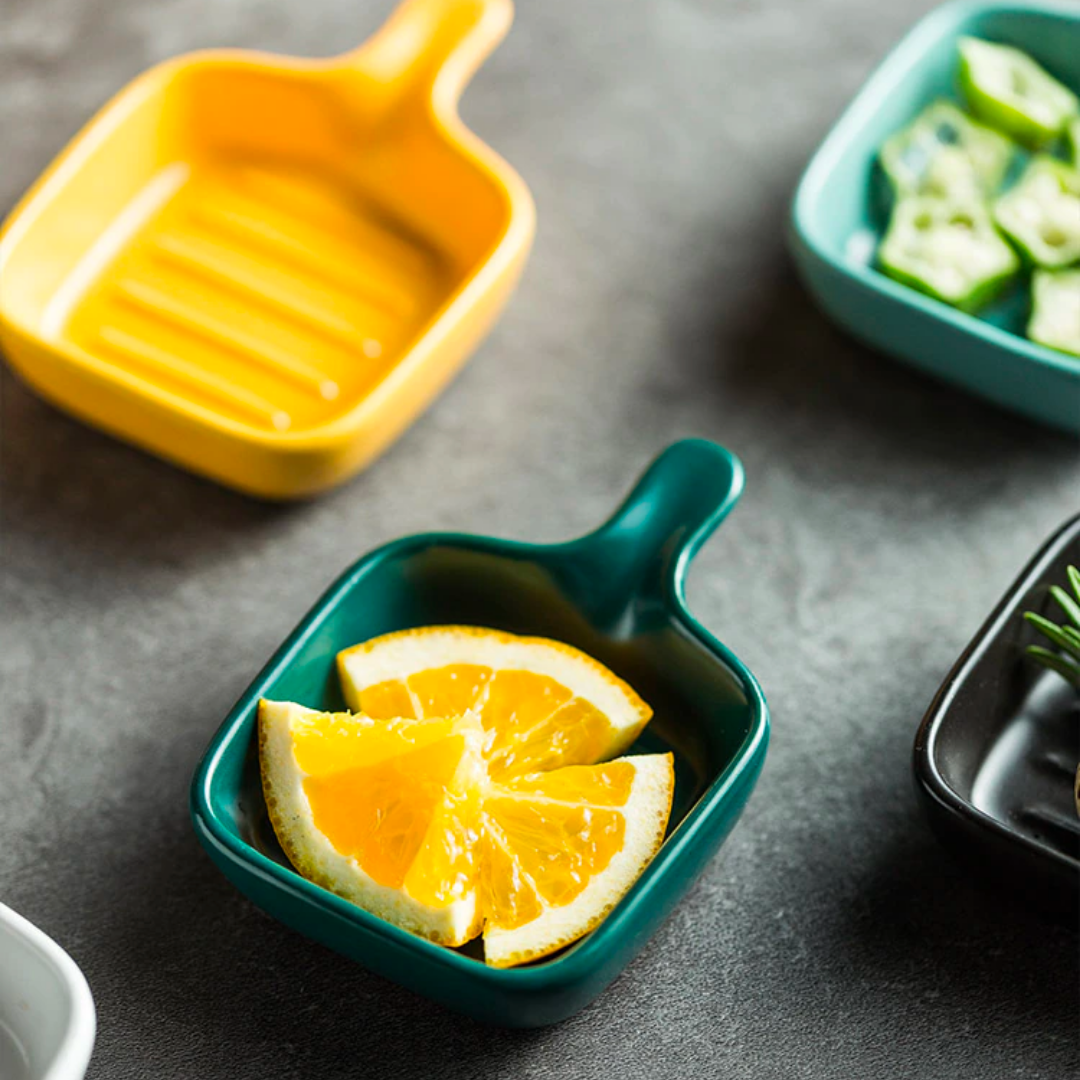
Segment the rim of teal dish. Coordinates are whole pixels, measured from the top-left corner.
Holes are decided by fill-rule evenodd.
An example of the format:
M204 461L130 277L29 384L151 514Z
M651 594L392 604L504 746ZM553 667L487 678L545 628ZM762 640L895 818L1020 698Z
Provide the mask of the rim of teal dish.
M582 537L558 544L542 545L453 532L416 534L385 544L358 560L330 586L250 685L211 740L192 781L189 806L195 825L235 860L245 862L284 888L313 904L407 948L417 949L461 974L509 986L538 989L573 983L604 961L608 940L631 928L663 878L699 842L711 819L722 811L728 795L762 757L769 743L770 715L762 689L746 665L692 616L685 601L685 580L693 556L736 503L743 488L744 472L737 457L724 449L732 468L732 485L726 498L700 527L685 538L666 578L666 608L675 623L714 655L736 677L745 693L751 728L726 768L716 777L664 843L660 851L626 895L596 929L555 957L524 968L499 969L405 931L316 885L253 848L218 818L211 806L210 793L215 772L225 750L247 724L263 685L289 663L337 602L371 569L389 557L414 554L431 546L449 546L523 558L535 552L568 552L601 536L615 518Z
M792 205L791 223L799 240L817 257L832 268L893 299L1024 358L1080 380L1080 363L976 317L900 284L868 266L853 264L831 252L816 234L811 204L819 196L834 168L847 151L849 142L879 107L880 103L905 79L926 51L928 43L956 30L957 26L976 14L992 12L1036 13L1060 16L1080 24L1080 6L1052 0L1014 0L1005 3L959 0L936 8L916 23L865 81L811 159L798 184Z

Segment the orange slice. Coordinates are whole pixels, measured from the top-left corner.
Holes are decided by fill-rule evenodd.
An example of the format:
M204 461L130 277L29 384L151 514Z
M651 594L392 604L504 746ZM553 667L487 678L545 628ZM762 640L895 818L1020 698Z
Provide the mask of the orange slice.
M480 751L482 732L475 717L422 722L413 720L377 721L361 716L316 712L298 705L263 700L259 708L260 761L264 794L272 826L288 858L303 876L388 921L444 945L461 945L480 932L473 859L479 834L480 796L484 775Z
M565 767L548 772L488 779L481 750L486 735L475 713L452 719L373 719L364 715L320 713L293 704L262 701L259 709L260 755L264 791L272 825L289 859L302 875L390 922L444 945L460 945L483 931L486 961L493 966L509 967L548 955L593 929L635 881L661 845L670 811L674 783L671 754L626 757L604 764Z
M484 800L483 829L479 866L486 963L498 967L513 966L544 957L583 936L601 921L629 889L661 847L670 813L674 784L672 754L628 756L603 765L567 767L490 786Z
M352 710L380 719L445 717L477 712L485 732L484 755L492 779L576 764L592 764L624 753L651 717L652 711L628 685L591 657L563 643L474 627L448 626L423 628L385 635L339 653L338 665L346 701Z

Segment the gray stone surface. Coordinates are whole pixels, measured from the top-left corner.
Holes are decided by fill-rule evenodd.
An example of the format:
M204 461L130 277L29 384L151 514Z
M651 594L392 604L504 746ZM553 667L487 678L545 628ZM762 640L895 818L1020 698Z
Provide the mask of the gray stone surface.
M794 279L783 243L786 206L801 165L865 75L928 2L521 0L516 28L465 96L464 117L523 172L538 199L540 227L536 249L510 310L452 388L375 467L340 490L305 506L264 506L179 472L58 414L3 374L0 611L0 896L58 938L83 965L95 993L101 1026L91 1076L98 1080L296 1078L611 1078L1065 1080L1078 1068L1076 937L1000 900L966 877L936 845L915 806L908 760L915 726L945 670L1034 548L1077 506L1077 445L913 373L847 340L816 311ZM749 477L745 501L697 560L688 592L695 612L759 674L774 712L774 741L760 786L728 845L642 955L595 1005L555 1030L500 1033L454 1017L278 926L237 895L200 851L187 822L186 789L199 754L237 694L326 584L359 553L402 533L443 527L533 539L566 538L597 523L658 448L687 433L717 439L742 455ZM0 0L0 210L5 210L106 96L151 62L189 48L225 43L326 55L367 34L390 6L385 0Z

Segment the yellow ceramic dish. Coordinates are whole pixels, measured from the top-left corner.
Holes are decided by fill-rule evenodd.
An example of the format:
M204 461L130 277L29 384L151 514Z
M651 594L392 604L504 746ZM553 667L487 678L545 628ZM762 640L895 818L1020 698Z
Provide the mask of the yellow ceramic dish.
M487 332L516 282L535 231L530 193L512 169L465 128L456 113L460 92L512 22L512 0L407 0L380 31L356 52L328 62L214 51L168 61L140 77L91 121L16 208L0 234L0 339L12 364L43 396L80 417L176 463L253 494L284 499L312 493L347 478L386 446L432 400Z

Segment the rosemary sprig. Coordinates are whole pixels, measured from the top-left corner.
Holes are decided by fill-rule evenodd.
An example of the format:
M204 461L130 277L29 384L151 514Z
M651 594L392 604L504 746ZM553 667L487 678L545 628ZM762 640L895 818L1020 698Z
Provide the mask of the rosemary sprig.
M1057 650L1040 645L1029 645L1025 651L1028 656L1043 666L1057 672L1080 689L1080 570L1070 565L1067 569L1067 576L1075 597L1071 596L1067 590L1055 585L1050 588L1051 595L1065 614L1069 623L1058 624L1032 611L1024 612L1024 618L1040 632Z

